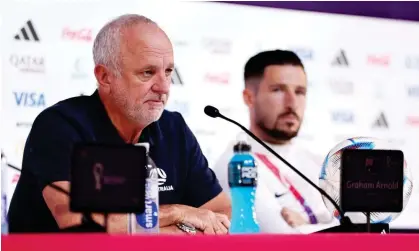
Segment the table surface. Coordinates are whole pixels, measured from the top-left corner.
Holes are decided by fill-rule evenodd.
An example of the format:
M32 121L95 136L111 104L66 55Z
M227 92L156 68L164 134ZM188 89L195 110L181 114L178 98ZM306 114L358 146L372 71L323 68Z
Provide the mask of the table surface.
M225 250L256 251L262 248L268 248L278 250L292 250L325 251L330 250L337 251L351 251L355 250L360 251L366 250L370 251L374 250L385 251L419 251L419 234L413 234L323 234L301 235L267 235L263 234L253 235L204 236L147 235L138 236L95 234L15 234L3 236L1 245L3 250L8 251L13 251L40 250L44 251L53 250L65 251L98 250L102 251L111 250L133 250L146 249L154 251L195 250L204 251Z

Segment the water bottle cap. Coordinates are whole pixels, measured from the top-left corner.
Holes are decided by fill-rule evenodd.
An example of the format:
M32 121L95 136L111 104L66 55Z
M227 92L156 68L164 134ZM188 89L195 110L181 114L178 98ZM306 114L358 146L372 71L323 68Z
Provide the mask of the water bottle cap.
M241 141L238 142L238 143L234 145L233 150L235 152L249 152L251 151L251 147L248 143Z
M149 153L149 150L150 146L148 142L144 142L140 143L136 143L135 146L144 146L146 148L146 152Z

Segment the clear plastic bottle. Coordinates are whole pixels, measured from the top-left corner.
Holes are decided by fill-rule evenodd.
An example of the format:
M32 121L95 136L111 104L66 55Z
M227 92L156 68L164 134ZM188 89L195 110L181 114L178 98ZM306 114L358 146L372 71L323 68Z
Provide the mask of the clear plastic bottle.
M128 225L128 233L133 234L141 234L146 233L151 234L155 234L159 233L159 199L158 176L157 167L154 162L149 155L149 143L139 143L135 145L145 146L147 149L147 174L145 192L145 210L143 214L129 214Z
M7 203L8 205L7 196L7 171L8 167L7 162L5 155L1 151L1 233L2 235L6 235L8 234L8 230L7 209Z

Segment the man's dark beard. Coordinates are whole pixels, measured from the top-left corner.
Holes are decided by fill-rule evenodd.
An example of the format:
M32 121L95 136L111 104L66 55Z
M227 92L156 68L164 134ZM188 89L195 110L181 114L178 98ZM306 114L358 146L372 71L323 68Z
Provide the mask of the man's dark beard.
M262 120L261 120L257 122L257 124L262 131L264 131L266 134L275 139L283 141L287 141L297 136L300 129L300 128L292 132L289 132L282 130L274 128L270 129L266 127ZM282 119L279 117L284 116L290 114L292 114L297 117L297 114L294 112L290 111L287 113L281 114L278 118L278 119Z
M262 121L259 121L257 124L260 129L262 129L262 131L271 137L278 140L284 141L288 141L297 136L298 134L299 129L298 129L295 131L288 132L286 131L274 128L272 129L267 128Z
M271 137L277 140L282 141L288 141L297 136L300 128L299 129L298 127L296 131L289 132L275 128L275 124L274 123L274 128L270 129L271 128L266 127L263 121L263 118L258 118L258 115L256 118L257 126L265 133ZM296 112L291 109L289 109L289 110L281 114L277 117L277 121L281 119L281 117L289 115L293 115L300 121L299 117ZM258 114L264 114L260 111L262 111L262 109L260 105L256 105L256 108L255 113Z

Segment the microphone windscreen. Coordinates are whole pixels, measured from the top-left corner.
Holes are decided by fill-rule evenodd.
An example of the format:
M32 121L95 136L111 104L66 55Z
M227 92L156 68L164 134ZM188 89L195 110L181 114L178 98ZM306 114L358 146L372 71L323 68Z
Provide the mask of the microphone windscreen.
M219 112L218 109L212 106L209 106L209 105L205 107L204 110L205 114L211 117L215 118L219 116Z

